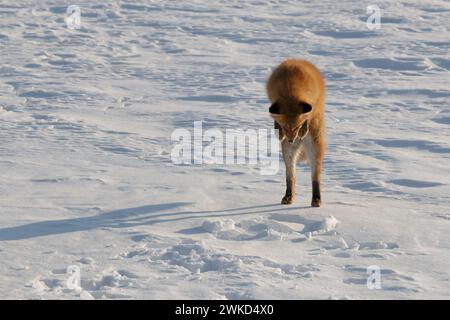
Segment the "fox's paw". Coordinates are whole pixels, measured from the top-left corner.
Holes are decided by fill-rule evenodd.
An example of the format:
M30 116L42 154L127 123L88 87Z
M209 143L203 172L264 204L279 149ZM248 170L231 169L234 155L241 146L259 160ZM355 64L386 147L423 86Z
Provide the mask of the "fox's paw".
M312 199L311 206L314 207L320 207L321 205L321 199L319 198L315 198L317 199Z
M281 204L288 205L288 204L292 204L293 202L293 196L289 195L286 195L282 198L281 203Z

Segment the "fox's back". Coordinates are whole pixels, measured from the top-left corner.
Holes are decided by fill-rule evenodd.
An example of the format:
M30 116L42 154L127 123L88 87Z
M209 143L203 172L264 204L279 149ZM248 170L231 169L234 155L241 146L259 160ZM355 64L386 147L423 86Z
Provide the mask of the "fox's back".
M320 72L314 65L305 60L293 59L285 61L276 68L271 75L267 83L267 91L269 99L273 103L278 102L282 104L289 104L289 102L298 101L304 102L310 104L313 108L313 113L322 113L323 109L325 89L324 81Z

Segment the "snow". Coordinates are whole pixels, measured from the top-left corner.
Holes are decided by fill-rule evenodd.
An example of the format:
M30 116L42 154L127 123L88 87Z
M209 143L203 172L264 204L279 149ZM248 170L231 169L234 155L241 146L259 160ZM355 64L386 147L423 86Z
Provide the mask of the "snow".
M450 298L450 186L449 37L450 4L445 1L380 1L382 28L371 30L366 26L368 2L236 1L76 1L81 9L81 28L71 30L65 26L66 1L0 1L0 208L0 298L41 299L395 299ZM257 129L272 128L264 86L272 68L288 57L306 58L322 69L327 85L326 117L328 144L322 176L323 208L310 208L309 168L299 164L297 200L290 206L279 205L285 188L283 163L277 175L261 175L257 165L177 165L171 162L171 132L180 128L193 131L194 121L203 121L203 128ZM381 269L381 290L367 289L367 267L376 265ZM80 289L68 288L69 267L79 266Z

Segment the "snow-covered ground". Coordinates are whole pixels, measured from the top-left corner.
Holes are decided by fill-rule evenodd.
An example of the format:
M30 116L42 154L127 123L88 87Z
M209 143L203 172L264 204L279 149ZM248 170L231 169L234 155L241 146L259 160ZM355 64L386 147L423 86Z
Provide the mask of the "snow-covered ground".
M446 1L298 1L294 0L150 1L61 1L1 0L0 13L0 298L112 299L117 298L171 299L178 298L219 299L304 298L335 299L450 298L450 37L450 3ZM285 187L283 163L277 175L263 176L255 165L175 165L170 160L172 131L179 128L192 129L195 120L203 120L205 126L220 128L272 128L264 84L273 67L288 57L306 58L321 68L328 84L326 111L328 144L323 173L323 208L310 208L309 167L299 166L299 196L292 206L279 205ZM81 6L81 30L69 30L65 23L66 9L71 3ZM382 9L381 29L370 30L366 25L368 5L377 5ZM381 269L381 289L369 290L366 284L370 265ZM80 271L80 288L69 287L67 267Z

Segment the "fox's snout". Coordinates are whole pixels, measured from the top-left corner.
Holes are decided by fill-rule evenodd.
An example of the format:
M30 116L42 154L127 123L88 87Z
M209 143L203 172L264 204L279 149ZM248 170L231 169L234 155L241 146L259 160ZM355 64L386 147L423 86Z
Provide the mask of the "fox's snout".
M299 128L297 128L293 130L283 129L283 130L287 139L290 144L294 143L298 136L299 130Z
M284 136L290 144L293 144L298 138L303 139L309 131L308 121L304 121L300 126L296 127L293 129L286 127L281 127L283 132Z

